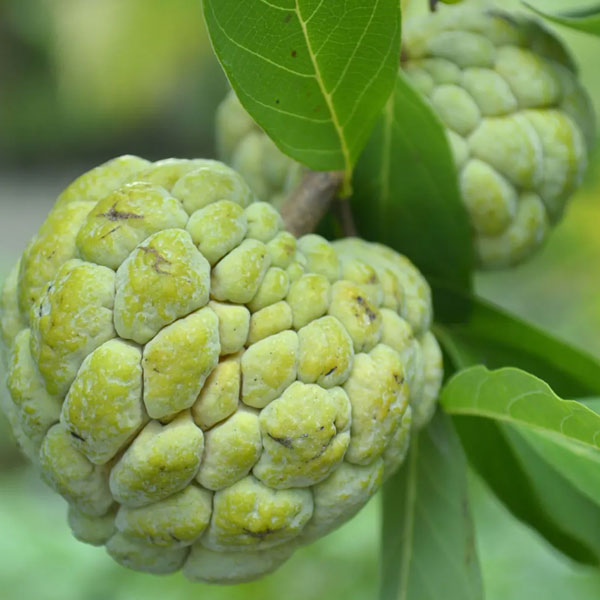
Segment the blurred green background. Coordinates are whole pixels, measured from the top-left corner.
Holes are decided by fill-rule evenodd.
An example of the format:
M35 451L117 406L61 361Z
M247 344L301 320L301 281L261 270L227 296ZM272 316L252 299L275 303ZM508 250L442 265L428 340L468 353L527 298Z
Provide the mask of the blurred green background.
M0 281L36 230L62 188L78 174L115 155L132 152L153 159L169 156L213 156L213 113L227 86L206 39L199 0L4 0L0 5ZM86 546L72 539L65 521L65 503L46 488L17 456L4 422L0 422L0 597L5 600L188 599L338 600L368 600L376 597L380 507L377 497L355 519L335 533L296 554L280 571L262 581L233 588L220 588L187 583L180 575L160 578L127 571L111 561L102 549ZM600 357L600 152L591 158L588 177L550 241L534 259L514 271L479 275L476 281L480 293ZM597 599L600 594L600 576L559 556L534 533L510 517L475 477L471 480L479 549L488 600L532 600ZM600 40L562 30L581 66L582 77L600 109ZM547 0L545 8L572 8L576 0ZM514 1L501 3L504 8L517 6Z

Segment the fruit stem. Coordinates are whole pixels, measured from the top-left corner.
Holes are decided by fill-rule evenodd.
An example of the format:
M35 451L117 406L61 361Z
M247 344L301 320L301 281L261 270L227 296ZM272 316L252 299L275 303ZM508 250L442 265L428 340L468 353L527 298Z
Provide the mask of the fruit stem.
M345 237L357 237L358 231L354 219L349 199L345 198L337 198L334 203L334 207L335 215L340 225L342 232Z
M281 208L281 212L286 228L297 237L312 232L325 214L334 198L338 193L344 179L344 173L337 171L308 171L297 188Z

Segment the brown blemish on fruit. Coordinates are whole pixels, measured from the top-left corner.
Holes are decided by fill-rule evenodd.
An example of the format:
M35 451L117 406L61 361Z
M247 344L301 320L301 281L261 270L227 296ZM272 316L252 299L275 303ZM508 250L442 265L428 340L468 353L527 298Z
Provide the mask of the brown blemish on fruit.
M113 228L102 236L101 237L100 239L104 239L108 236L113 233L121 227L122 226L118 225L117 226Z
M293 444L291 439L286 437L281 437L283 438L273 436L272 434L268 433L268 436L276 442L279 443L285 447L291 449L293 448Z
M250 530L244 527L243 531L251 537L259 539L263 539L269 535L276 533L283 528L275 529L268 528L264 530L256 532Z
M106 217L110 221L114 221L132 219L142 219L145 217L134 213L126 212L121 212L116 209L116 204L115 202L108 212L97 215L99 217Z
M166 264L170 265L172 263L166 259L154 248L141 246L140 249L146 253L152 254L155 258L155 262L152 268L159 274L171 274L167 271L163 271L159 269L161 264Z
M83 437L76 433L72 431L69 431L70 435L75 438L82 442L85 442L85 440Z
M319 452L308 461L309 462L316 460L322 456L326 451L329 447L335 438L337 433L337 430L329 439L325 444L323 444Z
M356 299L358 303L363 309L367 316L370 321L374 321L377 317L377 316L371 309L367 301L361 296L357 296Z

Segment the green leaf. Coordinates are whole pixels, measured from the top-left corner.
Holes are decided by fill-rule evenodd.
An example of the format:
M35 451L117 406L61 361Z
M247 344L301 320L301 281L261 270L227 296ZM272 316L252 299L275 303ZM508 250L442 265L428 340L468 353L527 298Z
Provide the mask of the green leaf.
M528 438L524 436L521 428L502 425L506 437L518 456L541 502L542 511L550 516L566 532L578 539L594 553L594 561L579 560L600 566L600 506L572 484L570 478L566 477L564 473L554 468L551 462L528 443Z
M484 417L511 424L524 426L541 432L557 434L565 440L582 444L585 448L600 449L600 416L579 402L560 399L546 383L534 376L515 368L504 368L492 371L480 365L466 369L453 376L443 390L440 399L441 404L449 414Z
M379 600L483 600L483 595L467 488L466 461L459 442L448 418L439 411L428 428L414 435L404 467L384 486L382 537L382 584Z
M557 339L549 333L485 301L468 294L433 282L433 295L436 300L436 318L441 321L436 327L436 335L457 368L462 368L476 364L484 364L491 368L514 366L527 371L543 379L561 396L569 398L582 397L600 394L600 363L591 355Z
M469 480L478 546L481 558L482 575L487 600L596 600L600 586L600 570L589 566L576 564L556 552L535 531L513 518L478 477L470 476Z
M586 448L578 444L571 443L557 436L544 434L518 426L517 430L522 438L531 446L540 457L549 464L574 486L600 507L600 452ZM585 405L598 414L600 414L600 398L586 400ZM600 544L600 529L598 533Z
M386 244L407 255L425 275L436 277L462 288L470 288L473 259L471 232L466 211L460 197L455 167L443 126L432 110L400 73L395 88L358 162L353 181L354 193L351 199L355 219L362 237Z
M600 506L600 452L584 447L579 444L570 443L560 437L544 434L519 427L518 430L521 436L533 449L539 455L575 487Z
M597 530L598 508L574 481L576 474L585 477L586 469L584 465L565 465L568 474L561 470L557 460L552 464L542 455L538 459L542 464L536 464L531 456L533 451L522 436L524 428L520 427L517 433L523 438L519 447L516 440L507 439L511 429L492 419L460 416L453 419L470 463L507 508L519 519L535 529L549 542L566 555L582 563L597 565L600 560L600 534ZM485 361L489 366L514 365L533 367L538 375L543 373L566 390L588 393L600 386L597 381L600 369L597 363L590 357L553 338L548 334L488 304L470 298L471 321L461 324L438 326L436 333L447 355L458 369ZM576 447L587 453L598 453L582 446L578 443ZM542 471L544 486L539 482ZM457 302L452 295L448 301Z
M354 3L343 0L258 0L204 0L204 14L214 49L238 97L248 112L286 154L316 170L344 170L348 178L378 116L393 88L399 61L401 18L399 0L376 0L372 2Z
M573 29L598 36L600 36L600 5L596 5L592 7L572 10L558 14L551 14L541 10L524 1L523 4L540 16L557 24L566 26Z
M580 400L587 405L590 408L596 412L600 414L600 398L586 398Z
M531 449L513 428L489 419L462 416L452 418L471 466L486 482L499 499L517 518L536 530L553 546L572 559L584 564L598 565L600 561L600 532L597 527L600 522L600 508L571 484L569 480L557 472Z

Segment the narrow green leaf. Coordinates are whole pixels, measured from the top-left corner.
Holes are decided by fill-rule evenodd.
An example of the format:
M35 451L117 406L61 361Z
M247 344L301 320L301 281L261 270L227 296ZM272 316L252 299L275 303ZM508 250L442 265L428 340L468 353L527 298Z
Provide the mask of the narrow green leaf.
M393 88L399 59L401 19L399 0L376 0L372 2L354 3L343 0L258 0L204 0L204 14L214 49L240 101L251 115L285 153L316 170L344 170L348 177L381 110Z
M541 10L524 1L523 4L540 16L555 23L580 31L598 36L600 36L600 3L592 7L571 10L557 14L552 14Z
M471 233L467 215L460 197L455 166L441 122L422 98L400 73L394 91L374 129L355 170L352 208L362 237L384 243L407 255L425 274L450 282L462 289L469 288L473 263Z
M600 449L600 416L579 402L560 399L546 383L534 376L515 368L503 368L492 372L482 365L469 368L454 375L442 391L440 402L449 414L484 417L516 425L521 425L538 431L560 435L566 440L581 444L589 448Z
M507 439L512 446L525 470L541 502L543 513L549 515L561 528L590 549L596 557L588 563L600 566L600 506L586 494L582 492L561 472L555 469L551 463L544 455L540 454L528 443L520 430L511 426L501 425ZM583 559L579 562L588 562Z
M476 364L484 364L490 368L514 366L536 375L548 383L561 397L574 398L600 394L600 362L591 355L556 338L551 334L487 302L462 291L457 291L433 281L433 295L436 300L436 317L440 322L436 327L436 333L445 350L459 369Z
M596 526L600 521L600 508L570 484L568 480L555 471L523 442L511 437L512 428L492 420L473 417L454 417L453 420L470 464L486 482L490 488L514 516L536 530L553 546L572 559L585 564L597 565L600 561L600 536Z
M600 451L587 448L580 445L571 443L559 437L529 430L519 426L518 430L521 436L532 448L539 455L575 487L600 506Z
M459 442L448 418L439 411L428 428L415 435L405 465L385 486L383 498L382 553L382 584L379 600L482 600L483 596L467 487L466 461Z

